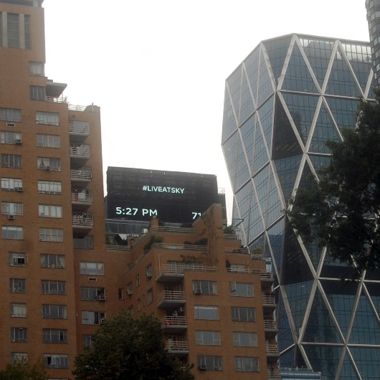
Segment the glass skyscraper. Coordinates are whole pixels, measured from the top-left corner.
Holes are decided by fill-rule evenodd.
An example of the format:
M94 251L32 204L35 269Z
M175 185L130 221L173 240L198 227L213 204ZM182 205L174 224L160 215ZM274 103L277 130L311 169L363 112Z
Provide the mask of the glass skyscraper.
M379 84L380 78L380 0L366 0L367 18L369 28L369 32L371 44L373 64L375 75L376 83Z
M355 127L358 107L361 98L372 98L373 75L370 43L303 35L288 35L261 42L226 80L222 145L234 195L233 223L239 224L241 237L252 253L261 251L272 266L277 282L275 289L278 305L277 310L278 340L281 353L280 362L283 367L308 367L322 373L322 379L380 379L380 274L368 273L358 281L341 281L351 277L350 268L330 259L326 251L316 243L304 243L290 226L284 213L290 198L296 196L298 189L308 186L317 179L319 170L329 163L330 153L325 141L342 139L342 129Z

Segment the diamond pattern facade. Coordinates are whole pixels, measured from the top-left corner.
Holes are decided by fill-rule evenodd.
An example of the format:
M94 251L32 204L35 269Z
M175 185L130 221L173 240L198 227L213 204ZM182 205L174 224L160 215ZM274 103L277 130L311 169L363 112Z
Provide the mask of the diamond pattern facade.
M283 212L290 197L297 195L297 189L309 186L318 176L318 171L329 163L329 152L325 141L342 139L342 128L355 128L357 108L361 98L370 98L373 75L371 68L371 51L368 43L302 35L288 35L263 42L248 56L226 81L222 145L234 195L233 219L238 221L242 240L254 251L260 249L271 263L278 282L276 289L278 303L277 316L279 331L278 336L282 366L306 366L322 372L324 379L379 379L380 370L380 275L367 273L360 281L347 283L340 281L342 277L350 275L350 269L330 259L326 252L316 242L306 244L290 227Z

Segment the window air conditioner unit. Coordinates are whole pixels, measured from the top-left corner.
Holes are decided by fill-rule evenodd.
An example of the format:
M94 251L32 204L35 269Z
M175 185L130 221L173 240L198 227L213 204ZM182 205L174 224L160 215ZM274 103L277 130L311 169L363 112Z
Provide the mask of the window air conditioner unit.
M13 122L7 122L6 125L8 127L15 127L15 123Z
M231 284L230 288L231 292L236 292L237 288L237 286L236 281L232 281L234 282L231 282Z
M198 369L201 371L206 371L207 369L205 365L203 364L202 364L198 366Z
M98 295L97 296L97 300L100 301L105 301L105 295L104 294L100 294Z
M128 295L132 295L133 294L133 290L131 289L127 289L127 293Z
M7 217L8 220L15 220L15 215L11 214L10 213Z
M100 318L99 320L99 324L104 324L105 322L105 318Z
M21 145L22 143L22 139L20 138L16 138L14 141L16 145Z
M23 187L16 187L13 189L17 192L23 192Z
M193 290L193 294L196 295L201 295L202 294L201 289L197 288Z
M97 278L95 277L88 277L88 280L91 281L97 281Z

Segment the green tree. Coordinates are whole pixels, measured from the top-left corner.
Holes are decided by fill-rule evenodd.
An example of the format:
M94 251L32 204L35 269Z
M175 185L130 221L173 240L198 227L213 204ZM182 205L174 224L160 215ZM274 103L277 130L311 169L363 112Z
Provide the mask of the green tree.
M47 374L44 369L42 363L38 362L33 365L26 361L18 361L12 364L8 364L5 370L0 371L0 380L47 380L48 378Z
M370 102L362 101L359 108L358 117L356 128L342 131L344 142L327 142L332 154L330 164L319 173L319 183L306 189L299 189L295 201L291 203L288 213L289 218L292 224L298 231L303 239L308 241L316 239L322 245L327 247L330 255L334 258L347 263L356 267L359 274L365 269L374 269L380 267L380 234L379 227L380 205L380 92L376 91L376 102Z
M76 358L74 374L77 380L112 380L124 379L133 380L193 380L189 365L183 368L180 362L169 355L164 348L163 336L160 322L153 316L142 316L134 319L129 312L123 312L102 324L93 337L93 343L91 348L85 351Z

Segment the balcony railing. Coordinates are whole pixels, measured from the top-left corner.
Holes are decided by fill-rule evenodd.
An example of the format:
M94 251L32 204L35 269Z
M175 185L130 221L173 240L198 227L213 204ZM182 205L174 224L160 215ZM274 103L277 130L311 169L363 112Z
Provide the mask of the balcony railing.
M181 305L185 303L185 298L184 293L183 291L179 291L165 290L163 295L160 300L158 306L161 307L171 307L174 305Z
M155 247L160 248L172 250L187 250L200 251L202 252L207 251L207 247L205 245L187 244L173 244L161 243L157 243L156 242Z
M86 213L84 214L74 214L72 219L72 223L74 227L78 227L91 228L93 225L93 216Z
M277 330L277 322L273 320L265 320L264 318L264 328L266 331L270 330L272 331L273 329L273 331Z
M267 355L274 356L278 356L279 354L278 348L277 344L273 344L267 343L266 346L266 351Z
M75 158L83 158L85 159L90 158L90 146L88 145L81 145L77 146L71 146L70 149L70 157Z
M88 136L90 131L90 127L89 123L85 122L84 122L75 121L71 123L69 129L70 134L76 135L87 136Z
M189 345L187 341L186 340L182 340L168 339L166 343L165 347L168 352L168 353L175 354L187 354L189 351Z
M187 321L185 317L183 316L165 316L162 322L162 328L165 329L171 329L169 330L178 329L186 329L187 327Z
M268 295L264 295L263 298L263 305L268 306L275 306L275 297L273 296Z
M169 264L164 264L160 266L157 281L166 281L166 280L170 281L183 278L185 271L204 272L216 272L216 266L207 266L202 264L194 263L171 263Z
M89 192L74 192L76 193L72 193L72 203L89 205L90 204L92 203L92 197L87 193Z
M91 168L82 168L84 169L76 170L71 170L71 179L74 180L81 180L88 181L92 179L92 172Z

